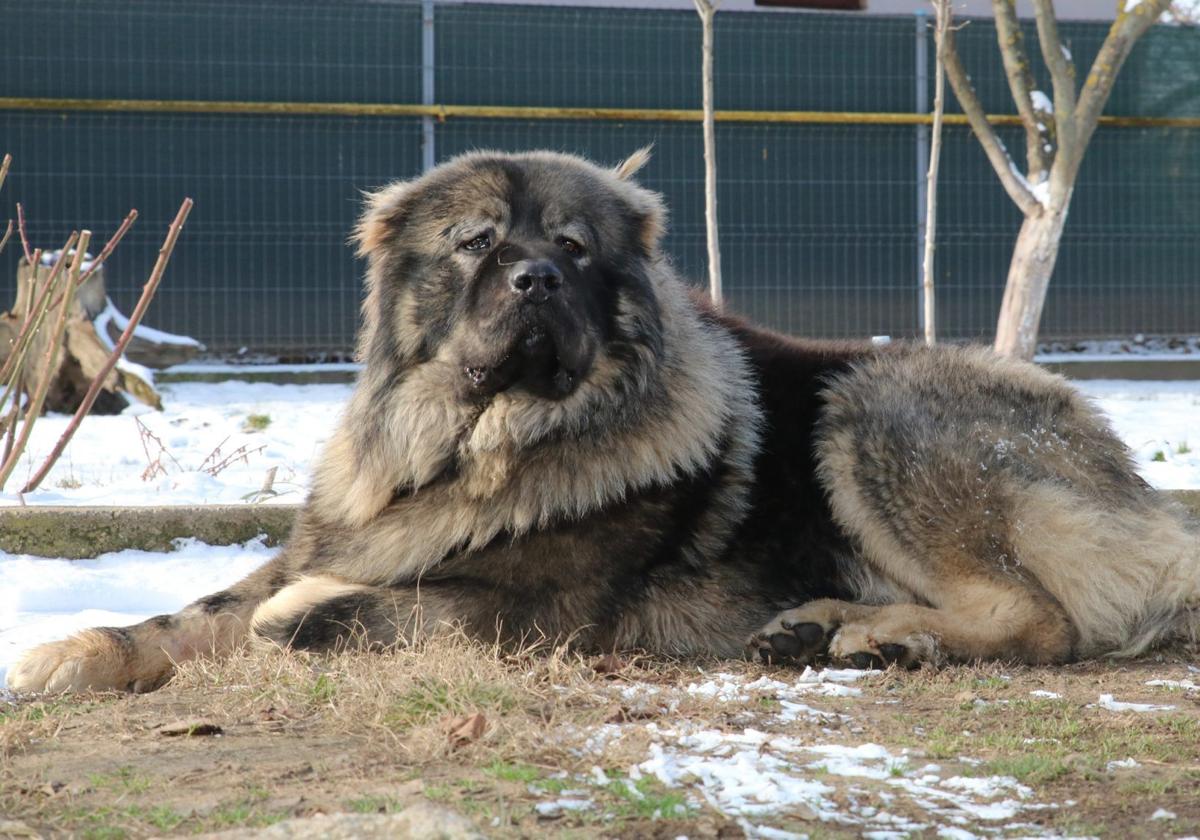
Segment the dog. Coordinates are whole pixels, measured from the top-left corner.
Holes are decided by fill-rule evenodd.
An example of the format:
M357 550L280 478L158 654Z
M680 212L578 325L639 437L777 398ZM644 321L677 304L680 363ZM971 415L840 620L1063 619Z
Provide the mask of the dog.
M826 657L862 667L1000 659L1042 664L1106 655L1130 656L1169 639L1195 636L1200 605L1200 531L1137 476L1128 452L1094 408L1059 377L981 349L799 341L759 329L717 310L680 280L659 246L667 219L661 198L634 180L649 155L644 149L612 170L557 152L471 153L371 195L354 238L368 265L358 352L365 365L352 397L316 468L311 491L284 549L267 564L233 587L132 627L95 629L33 649L10 673L15 690L154 689L169 679L177 662L227 652L252 637L303 650L330 650L353 641L386 648L451 625L486 640L567 639L581 650L743 657L800 665Z

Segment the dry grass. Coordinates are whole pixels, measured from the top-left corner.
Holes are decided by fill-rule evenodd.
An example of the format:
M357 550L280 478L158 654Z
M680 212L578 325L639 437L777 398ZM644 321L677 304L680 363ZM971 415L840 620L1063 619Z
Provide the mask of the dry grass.
M39 831L97 838L189 833L239 826L260 826L295 815L344 811L388 812L422 799L449 804L495 836L740 836L740 824L710 807L696 790L669 790L654 781L626 779L628 768L646 759L653 736L647 725L740 731L749 727L808 743L885 744L896 754L906 750L913 766L936 761L948 774L1013 776L1032 788L1040 801L1078 804L1025 816L1047 832L1153 835L1200 832L1200 704L1194 694L1144 686L1146 679L1187 677L1188 654L1119 665L1096 663L1053 669L988 666L880 674L861 680L862 697L810 697L806 703L848 717L783 721L770 691L739 701L723 701L684 690L716 670L752 680L764 674L791 683L794 672L744 663L583 656L533 647L513 653L453 636L386 653L357 652L317 657L271 649L246 651L223 662L189 662L165 690L146 696L92 695L17 705L0 716L0 812ZM886 802L886 782L822 778L837 787L835 801ZM855 831L786 812L766 819L769 824L818 836L854 836ZM1122 715L1093 707L1102 692L1123 700L1174 704L1171 712ZM165 738L161 724L182 719L204 721L223 730L220 736ZM542 816L536 806L582 789L595 806L585 811ZM1171 823L1148 823L1148 815L1160 806L1178 815ZM891 802L890 810L918 821L919 807ZM1034 689L1057 692L1060 698L1033 698ZM1138 768L1109 766L1132 757Z

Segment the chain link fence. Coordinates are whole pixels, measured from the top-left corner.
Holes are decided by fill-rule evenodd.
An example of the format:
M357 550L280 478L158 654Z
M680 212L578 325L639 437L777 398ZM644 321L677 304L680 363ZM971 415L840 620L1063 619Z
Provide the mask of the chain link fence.
M134 205L142 219L108 266L109 289L120 306L132 305L180 197L191 194L197 203L149 319L155 326L195 336L221 355L242 351L296 357L342 354L353 346L361 270L345 240L359 208L360 193L466 150L554 148L613 163L650 141L657 149L642 182L664 194L673 215L667 248L684 274L704 278L702 138L698 121L651 117L647 109L698 109L700 23L692 11L341 0L319 4L289 0L127 0L118 6L98 0L0 0L12 37L0 60L0 147L16 157L5 198L24 201L37 244L50 245L81 225L104 237ZM827 122L720 121L717 135L721 248L728 306L766 325L809 336L916 335L920 330L919 283L925 126L884 123L879 115L922 112L931 100L933 38L923 19L762 12L717 14L716 86L717 110L829 113ZM1044 319L1042 336L1059 340L1200 332L1200 129L1184 125L1101 128L1087 153ZM940 183L937 271L940 334L949 339L990 337L1019 220L966 127L947 126ZM1177 118L1200 117L1200 32L1157 26L1134 51L1117 84L1108 114ZM973 21L958 37L965 61L990 113L1012 112L990 21ZM1063 36L1083 73L1107 31L1102 24L1063 24ZM541 113L535 119L506 108L621 109L598 119ZM17 254L11 248L0 259L0 279L11 292ZM1018 130L1003 131L1014 154L1024 146Z

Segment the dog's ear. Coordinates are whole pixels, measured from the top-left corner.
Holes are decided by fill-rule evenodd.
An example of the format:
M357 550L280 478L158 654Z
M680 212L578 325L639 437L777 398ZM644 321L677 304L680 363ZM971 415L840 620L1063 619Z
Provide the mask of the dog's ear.
M412 181L396 181L376 191L364 193L364 210L351 238L357 246L357 252L360 257L367 257L379 251L384 243L404 224L408 198L412 191Z
M637 150L612 170L619 180L631 180L635 174L645 167L650 160L653 148L652 143Z

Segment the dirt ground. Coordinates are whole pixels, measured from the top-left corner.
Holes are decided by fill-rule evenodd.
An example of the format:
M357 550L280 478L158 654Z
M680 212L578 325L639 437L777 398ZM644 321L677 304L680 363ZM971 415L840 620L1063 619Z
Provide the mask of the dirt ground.
M1088 663L1053 669L992 665L906 672L894 670L800 685L797 671L754 664L624 657L583 658L537 649L513 655L453 638L387 654L360 653L320 658L269 650L250 651L222 663L191 663L164 689L148 695L97 694L0 702L0 835L111 838L188 834L268 825L297 815L392 812L426 799L465 814L488 836L637 837L1047 836L1180 837L1200 834L1200 693L1196 654L1179 650L1125 663ZM881 751L890 757L879 774L853 765L796 758L806 749ZM669 779L652 767L674 767L689 750L702 758L689 775ZM737 785L775 767L777 783L742 794ZM965 805L948 806L952 793L998 785L1006 792L985 791ZM791 782L823 793L785 796ZM1153 704L1154 710L1128 710L1119 703Z

